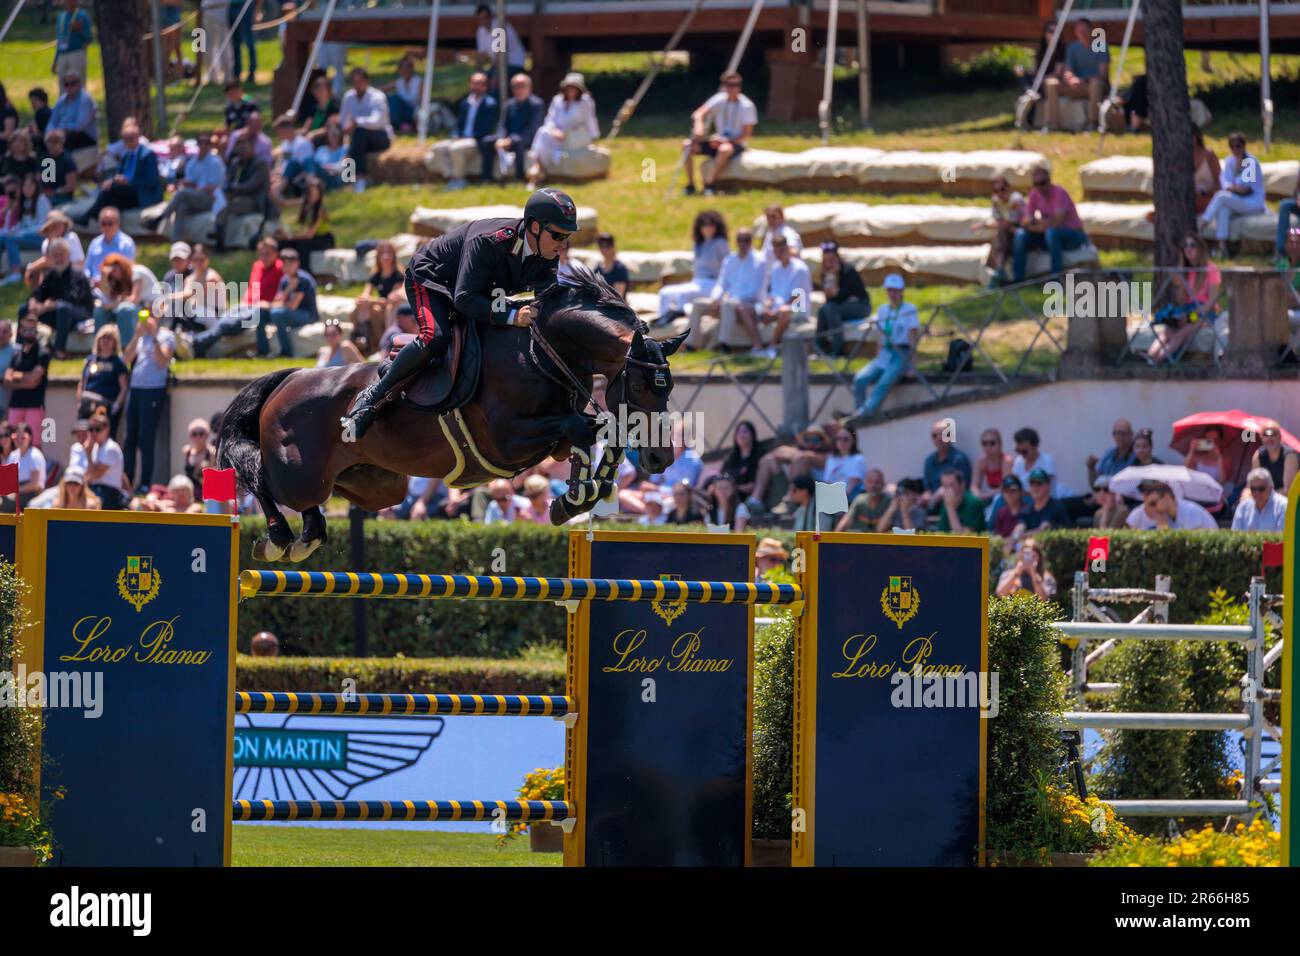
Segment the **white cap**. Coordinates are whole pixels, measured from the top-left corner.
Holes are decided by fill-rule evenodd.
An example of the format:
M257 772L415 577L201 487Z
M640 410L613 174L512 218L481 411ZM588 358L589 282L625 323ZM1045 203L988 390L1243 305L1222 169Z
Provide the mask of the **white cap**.
M893 289L902 290L906 287L903 277L897 273L891 273L885 277L883 284L884 289L889 290Z

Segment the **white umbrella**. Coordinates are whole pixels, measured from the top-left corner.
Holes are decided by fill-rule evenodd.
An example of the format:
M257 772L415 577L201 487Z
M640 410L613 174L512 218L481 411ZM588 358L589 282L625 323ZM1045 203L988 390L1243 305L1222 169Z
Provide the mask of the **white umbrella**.
M1223 492L1222 486L1206 473L1192 470L1180 465L1153 464L1144 466L1129 466L1111 477L1108 488L1123 497L1140 498L1139 486L1144 482L1156 481L1169 485L1177 497L1194 501L1213 504L1221 499Z

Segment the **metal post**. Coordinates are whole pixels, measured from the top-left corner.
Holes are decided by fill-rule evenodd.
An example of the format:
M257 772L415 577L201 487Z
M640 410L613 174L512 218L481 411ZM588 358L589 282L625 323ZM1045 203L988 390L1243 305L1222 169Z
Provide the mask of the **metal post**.
M365 510L354 504L349 507L349 534L351 567L356 568L365 567ZM354 643L354 657L368 657L368 634L366 602L363 598L352 598L352 612Z
M427 138L434 69L434 59L436 55L438 22L440 11L440 0L433 0L430 17L429 32L426 49L426 62L422 94L422 103L418 118L418 141L422 147L425 143Z
M1265 152L1270 148L1274 113L1274 105L1271 97L1270 54L1270 33L1269 4L1263 1L1260 5L1260 42L1261 64L1261 106L1264 146Z
M1247 685L1252 692L1244 703L1249 719L1249 728L1246 733L1245 771L1243 775L1243 787L1242 798L1249 803L1253 802L1260 772L1264 728L1263 711L1263 693L1265 641L1264 609L1265 581L1263 577L1252 577L1248 594L1249 621L1253 635L1247 645Z
M822 143L827 144L829 140L832 101L833 70L835 65L838 10L839 0L830 0L828 30L826 44L826 60L823 83L822 98L818 108Z
M498 53L496 64L498 75L497 79L498 93L498 121L497 136L504 136L505 120L505 110L508 91L507 61L508 41L506 18L506 5L505 0L496 0L496 27L501 30L501 49Z
M809 384L810 376L808 367L809 357L808 340L799 335L785 335L782 344L782 357L783 427L793 434L800 432L809 425L810 411Z
M161 38L161 21L159 0L150 0L150 8L152 37L152 51L154 63L157 119L153 125L153 133L167 129L167 120L165 90L165 74Z
M1151 604L1151 618L1153 623L1169 624L1169 603L1165 601L1156 601ZM1172 584L1171 575L1156 575L1154 591L1162 593L1170 593Z
M739 39L733 51L726 72L734 72L738 70L740 62L746 49L759 15L764 5L764 0L755 0Z
M1076 639L1076 644L1071 650L1071 667L1070 696L1081 710L1085 708L1085 690L1087 678L1087 639L1079 635ZM1077 622L1086 620L1088 596L1088 576L1086 572L1076 571L1074 578L1074 584L1072 590L1072 619Z
M857 37L859 72L858 79L860 120L862 128L867 131L871 130L870 42L869 37L869 14L865 0L857 0Z
M300 81L288 111L289 115L296 115L296 107L302 100L311 73L315 65L319 48L325 37L326 32L333 15L338 0L329 0L324 13L314 41L309 49L307 62L304 64Z

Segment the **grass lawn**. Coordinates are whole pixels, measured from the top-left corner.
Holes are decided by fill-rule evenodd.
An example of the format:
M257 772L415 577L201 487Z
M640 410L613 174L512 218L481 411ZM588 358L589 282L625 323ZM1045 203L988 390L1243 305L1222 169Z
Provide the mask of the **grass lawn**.
M425 830L322 828L279 825L247 825L235 824L232 837L232 862L234 866L356 866L555 867L562 866L562 853L530 853L526 834L499 845L495 833L459 833Z

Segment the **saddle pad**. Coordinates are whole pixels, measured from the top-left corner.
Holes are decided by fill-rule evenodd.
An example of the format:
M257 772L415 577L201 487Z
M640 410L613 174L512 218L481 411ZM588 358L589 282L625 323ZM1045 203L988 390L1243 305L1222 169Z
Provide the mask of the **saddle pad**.
M452 322L452 340L444 360L432 366L427 366L405 384L400 392L403 403L419 411L436 414L461 407L472 398L477 388L481 367L481 347L477 323L470 320Z

